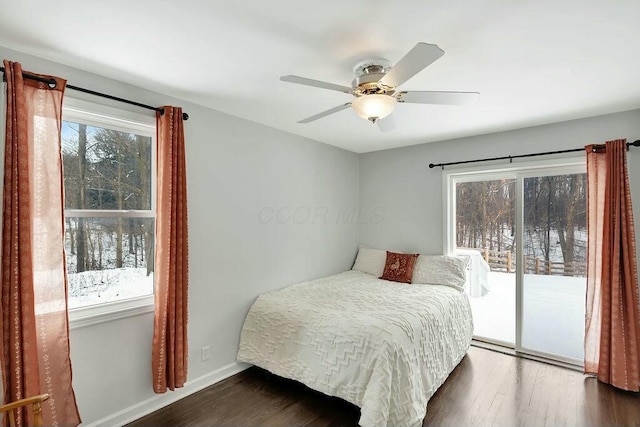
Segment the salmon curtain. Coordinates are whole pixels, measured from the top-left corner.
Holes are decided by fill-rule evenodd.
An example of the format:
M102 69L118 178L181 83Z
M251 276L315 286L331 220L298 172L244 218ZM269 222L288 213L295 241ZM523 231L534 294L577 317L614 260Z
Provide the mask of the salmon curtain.
M61 147L61 126L62 100L66 81L49 76L40 76L57 81L54 89L45 83L23 78L22 69L19 63L4 61L7 89L3 203L1 319L2 348L1 359L5 403L47 392L51 396L43 405L43 418L46 426L78 425L80 420L73 390L68 331L66 266L64 249L63 189ZM32 425L31 411L23 410L17 417L17 425Z
M588 191L588 254L585 345L585 373L594 375L601 381L625 390L640 391L640 325L638 283L633 217L626 161L626 139L606 142L604 150L592 145L586 146Z
M164 107L164 114L157 113L157 204L156 227L155 282L155 312L152 354L153 388L156 393L162 393L183 386L187 375L187 313L188 267L187 199L184 133L182 109L177 107Z

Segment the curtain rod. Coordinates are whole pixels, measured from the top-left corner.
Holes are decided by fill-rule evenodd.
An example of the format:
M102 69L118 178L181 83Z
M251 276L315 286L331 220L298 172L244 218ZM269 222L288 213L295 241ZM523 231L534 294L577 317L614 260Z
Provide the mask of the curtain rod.
M136 106L139 107L160 112L161 115L164 114L164 108L160 107L155 107L115 96L68 84L67 83L66 88L105 98ZM39 81L48 84L51 88L55 88L56 84L56 81L52 79L48 79L28 73L22 72L23 78ZM0 70L3 74L3 81L6 81L5 68L0 66ZM183 112L183 120L188 120L189 116L188 114Z
M544 152L526 154L520 155L496 157L471 160L454 162L442 163L436 164L430 163L428 168L441 167L443 170L445 166L474 163L499 160L509 160L511 161L516 158L524 158L548 155L584 151L584 148L578 148L572 149ZM640 139L635 141L626 143L627 151L631 146L640 147ZM604 148L605 144L594 146L594 150L597 149Z

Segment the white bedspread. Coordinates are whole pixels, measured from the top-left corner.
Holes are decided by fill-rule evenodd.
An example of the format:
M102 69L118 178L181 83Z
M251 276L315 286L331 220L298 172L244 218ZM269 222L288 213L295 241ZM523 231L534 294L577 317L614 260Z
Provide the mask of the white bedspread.
M360 426L420 426L426 414L427 402L465 355L469 347L473 329L471 312L467 295L448 286L402 284L380 280L370 275L355 271L349 271L332 276L291 286L259 296L249 311L241 333L238 361L254 364L280 376L296 380L320 392L345 399L361 408Z

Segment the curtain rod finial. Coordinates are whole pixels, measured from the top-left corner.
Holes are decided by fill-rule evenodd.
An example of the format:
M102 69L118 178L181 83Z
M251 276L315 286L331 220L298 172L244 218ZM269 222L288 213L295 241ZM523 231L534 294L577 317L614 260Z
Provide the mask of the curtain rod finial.
M183 112L182 115L183 120L185 121L189 119L189 115L187 113ZM159 115L164 115L164 108L161 107L156 110L161 114Z
M435 164L431 163L427 166L429 166L429 168L434 168Z

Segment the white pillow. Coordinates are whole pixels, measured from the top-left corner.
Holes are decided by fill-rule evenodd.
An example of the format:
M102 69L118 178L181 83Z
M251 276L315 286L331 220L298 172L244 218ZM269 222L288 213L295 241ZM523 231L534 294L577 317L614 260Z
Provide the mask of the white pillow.
M379 277L383 274L387 255L386 250L382 250L360 247L354 264L352 270L359 271Z
M466 281L469 264L469 256L464 256L421 255L417 258L413 273L412 284L428 284L447 285L463 290Z

